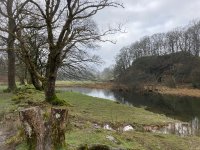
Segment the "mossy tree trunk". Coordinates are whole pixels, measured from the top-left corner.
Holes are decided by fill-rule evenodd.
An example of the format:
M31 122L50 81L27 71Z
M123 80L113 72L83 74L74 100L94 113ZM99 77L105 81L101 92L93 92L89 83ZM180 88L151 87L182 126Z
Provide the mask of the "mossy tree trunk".
M37 77L37 75L36 77L34 73L29 67L28 71L29 70L30 77L31 79L31 83L32 83L36 90L42 91L43 89L42 85Z
M55 84L57 76L58 68L59 68L61 63L59 62L61 62L60 53L57 54L56 51L58 48L51 48L51 50L49 51L51 51L50 55L52 56L48 57L48 60L46 68L46 74L45 78L46 76L45 91L45 97L46 101L51 102L49 103L53 103L54 100L58 98L56 98L55 88Z
M67 114L68 116L68 111L66 109L56 108L52 108L51 111L51 135L53 144L55 148L57 148L64 147L65 145L65 130L66 124L65 126L66 118Z

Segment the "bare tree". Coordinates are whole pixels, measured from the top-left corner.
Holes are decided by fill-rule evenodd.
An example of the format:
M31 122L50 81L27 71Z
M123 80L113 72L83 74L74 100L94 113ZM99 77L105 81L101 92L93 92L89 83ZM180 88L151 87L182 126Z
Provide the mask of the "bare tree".
M193 21L191 25L188 30L191 36L191 39L190 37L192 47L191 49L191 53L195 55L195 56L199 56L200 48L200 21Z
M44 32L44 31L31 28L26 28L18 30L17 35L17 39L21 41L16 45L17 53L18 58L25 64L28 71L30 75L31 81L34 86L37 90L43 90L43 87L35 71L35 69L40 76L44 76L45 72L45 68L47 56L47 52L46 48L48 48L47 45L47 38ZM37 24L35 21L34 24ZM30 24L34 25L31 23L30 23Z
M140 40L140 48L143 49L143 53L142 51L143 54L141 55L146 56L150 55L151 49L150 37L148 36L146 36L144 37Z
M127 49L129 49L129 53L123 48L119 53L116 58L116 62L114 71L115 75L115 77L119 76L124 77L123 75L126 70L133 65L135 63L131 63L131 65L127 67L127 59L128 61L132 62L141 57L150 56L155 56L168 54L180 52L180 51L185 52L187 52L182 54L187 54L189 53L197 57L199 56L200 50L200 21L193 21L190 25L183 28L176 28L166 33L158 33L154 34L151 36L144 36L144 37L128 46ZM130 57L125 57L125 56L129 56Z
M133 61L131 56L132 56L130 53L130 49L127 47L125 47L121 49L119 54L117 55L115 61L116 61L116 65L114 67L114 74L115 78L119 76L119 75L124 73L126 69L127 69L131 66L132 62Z
M85 53L87 51L82 51L83 49L94 48L96 42L101 41L106 41L101 38L109 34L114 34L121 29L109 29L102 33L99 32L95 23L91 18L93 16L99 11L107 7L116 7L121 6L120 4L112 1L106 0L100 0L96 1L90 0L81 0L83 1L75 0L69 0L65 1L59 0L50 0L40 1L29 0L33 5L35 9L33 12L26 12L26 14L30 14L42 22L44 24L36 25L27 25L27 21L20 21L21 25L18 29L16 38L20 42L20 46L27 59L26 63L34 72L35 76L42 81L45 87L45 92L46 100L53 103L56 97L55 92L55 84L57 73L59 69L67 59L71 59L70 53L74 55L75 49L78 53L81 51ZM44 29L47 34L47 42L48 46L47 51L47 63L45 69L45 75L43 76L39 73L35 65L30 61L31 57L27 50L28 46L23 36L23 32L24 28ZM88 59L84 61L89 61Z
M163 55L161 54L165 53L166 49L166 34L162 33L157 33L159 34L155 34L150 37L151 48L150 52L151 51L150 55Z
M192 53L191 52L192 44L191 38L191 34L189 29L188 31L188 28L183 28L181 29L180 30L179 45L181 51L188 52Z
M101 80L106 81L108 81L113 80L114 76L113 72L114 74L114 70L113 66L112 66L105 68L101 73Z
M17 0L1 0L0 3L0 20L1 24L0 29L1 33L0 38L6 42L7 48L6 48L8 56L8 90L11 91L15 90L16 89L15 76L15 53L14 49L15 35L14 35L17 28L17 23L16 21L25 5L29 2L27 1L21 2Z
M178 52L179 48L179 44L178 43L180 35L179 31L176 29L173 30L168 32L166 35L167 48L169 53L173 53Z

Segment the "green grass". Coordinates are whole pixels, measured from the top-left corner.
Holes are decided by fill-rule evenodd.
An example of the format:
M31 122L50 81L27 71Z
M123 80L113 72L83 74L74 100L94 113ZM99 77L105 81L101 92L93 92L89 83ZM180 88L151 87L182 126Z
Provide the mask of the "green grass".
M174 135L170 135L156 134L147 132L137 131L123 133L119 131L108 131L101 129L96 129L94 126L94 122L102 126L108 122L113 128L117 128L123 125L130 124L137 128L143 125L147 125L154 124L156 125L165 124L169 122L175 122L177 121L163 115L150 112L142 108L133 107L120 104L108 100L87 96L79 93L69 92L57 92L58 98L64 100L71 105L68 109L69 109L69 121L67 127L66 135L66 139L67 149L74 150L81 145L92 145L96 144L107 145L114 148L124 148L132 150L185 150L192 149L190 150L200 149L199 145L200 141L200 137L179 137ZM27 106L31 102L39 105L44 99L44 93L36 91L30 87L28 88L21 88L17 95L13 95L8 93L4 93L1 91L5 88L0 88L0 104L1 112L7 112L22 106L25 105ZM17 146L16 150L23 150L27 149L27 145L23 142ZM106 136L112 136L116 139L116 143L108 140Z
M200 149L200 144L199 146L200 138L198 137L180 137L173 135L166 135L150 133L138 132L134 131L134 132L119 133L110 131L96 130L90 128L82 130L78 129L74 130L66 133L66 141L67 145L70 150L76 149L78 145L97 145L95 144L108 145L114 148L123 148L131 150L196 150ZM109 135L114 137L116 141L116 143L109 140L105 138Z
M69 131L66 132L66 147L68 147L64 150L75 150L82 145L89 145L87 146L96 145L108 145L109 147L116 148L121 148L129 150L199 150L200 148L199 141L200 143L200 138L198 137L181 137L174 135L166 135L143 132L135 132L137 131L132 132L120 133L111 131L107 131L100 129L86 128L82 129L74 128ZM17 146L16 150L26 150L27 146L25 142L23 142L23 143ZM105 137L110 136L114 137L114 138L116 142L114 142L110 141Z
M176 121L163 115L158 114L147 111L143 108L132 107L107 100L88 96L79 93L69 92L61 92L57 94L58 98L63 99L73 106L73 107L68 108L70 109L70 114L74 116L84 120L86 119L95 122L104 123L109 122L107 123L120 124L143 124L147 125L152 124L165 124L168 122L172 122Z
M110 123L114 125L123 124L133 124L131 125L138 124L142 125L157 124L165 124L169 122L173 122L176 121L172 119L160 114L153 113L148 111L143 108L132 107L121 104L119 104L115 102L103 99L87 96L79 93L69 92L58 92L57 94L58 98L64 100L72 106L70 108L69 106L70 114L76 118L83 120L87 120L91 122L96 122L101 124L106 123ZM33 103L42 102L44 99L44 93L42 92L36 91L30 88L28 89L24 92L23 87L20 92L19 91L17 95L13 95L9 93L4 93L0 90L0 104L1 112L4 112L8 110L12 107L17 107L18 102L20 105L29 102L35 102Z
M12 98L13 94L9 93L5 93L2 91L6 89L6 86L0 86L0 113L1 117L2 115L11 111L16 108L12 100Z

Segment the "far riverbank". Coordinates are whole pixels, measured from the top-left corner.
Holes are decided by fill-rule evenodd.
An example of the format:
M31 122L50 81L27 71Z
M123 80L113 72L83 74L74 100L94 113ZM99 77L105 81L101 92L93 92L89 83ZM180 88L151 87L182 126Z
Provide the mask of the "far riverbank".
M200 98L200 89L195 89L191 87L187 86L179 86L176 88L172 88L160 85L154 85L153 87L148 85L145 85L143 89L139 90L136 91L142 93L157 93L165 95L184 96L192 97L196 97ZM114 90L118 90L124 92L129 92L131 91L129 87L125 85L116 83L114 82L103 82L85 81L57 81L56 84L57 87L81 87L97 89L103 89Z

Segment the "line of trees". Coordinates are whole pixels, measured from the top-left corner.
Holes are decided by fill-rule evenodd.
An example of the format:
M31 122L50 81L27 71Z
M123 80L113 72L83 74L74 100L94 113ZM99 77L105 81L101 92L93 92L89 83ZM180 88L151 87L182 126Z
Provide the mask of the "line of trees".
M114 29L110 28L102 32L99 31L97 26L92 17L101 10L107 7L120 7L123 5L111 0L60 0L23 0L25 1L17 0L0 0L0 41L4 43L5 51L7 52L8 60L8 89L13 92L16 88L15 77L15 64L23 64L30 75L32 82L36 89L45 91L46 101L53 103L56 98L55 91L55 83L59 71L64 68L66 72L71 72L75 75L87 66L88 62L93 63L99 62L99 58L95 56L91 56L88 51L89 49L93 49L97 46L97 42L106 42L103 38L104 36L115 33L122 29L119 27Z
M181 51L188 52L195 56L199 56L200 52L200 21L192 21L189 26L184 27L176 28L166 33L158 33L151 36L146 36L135 42L130 45L130 46L122 48L119 53L116 57L116 60L114 70L115 77L116 77L121 74L128 68L132 65L132 62L138 58L146 56L157 56L166 54L175 53Z

